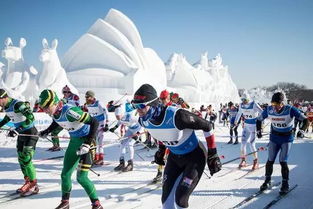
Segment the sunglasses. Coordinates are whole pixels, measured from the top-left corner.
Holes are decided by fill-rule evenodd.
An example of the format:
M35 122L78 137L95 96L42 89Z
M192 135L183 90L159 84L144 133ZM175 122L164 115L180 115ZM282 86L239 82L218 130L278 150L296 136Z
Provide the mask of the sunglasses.
M280 106L282 104L275 102L271 102L271 105L274 106Z
M143 109L151 103L157 100L158 98L157 96L156 98L150 101L143 103L132 103L132 107L135 109Z
M68 93L72 93L69 91L63 91L63 94Z

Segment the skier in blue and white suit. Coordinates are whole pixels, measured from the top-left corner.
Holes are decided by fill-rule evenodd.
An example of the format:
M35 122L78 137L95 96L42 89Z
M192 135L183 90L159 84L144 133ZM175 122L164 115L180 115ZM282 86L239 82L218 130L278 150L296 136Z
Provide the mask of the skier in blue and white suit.
M104 132L108 131L108 112L104 105L98 100L95 97L95 93L90 90L85 93L85 96L86 102L83 109L86 111L99 122L99 125L97 130L96 145L96 153L94 161L94 164L99 165L103 165L104 163Z
M277 155L280 150L279 160L281 165L282 181L282 185L280 191L281 194L285 194L289 190L289 186L288 182L289 178L289 169L287 163L289 153L292 143L294 139L293 127L295 118L303 122L301 123L300 132L302 133L302 137L308 125L308 121L305 115L296 108L292 106L283 104L284 96L281 92L278 92L273 95L271 102L272 105L267 107L257 119L257 134L260 139L262 137L261 130L261 121L267 118L271 119L271 124L270 141L268 147L268 160L266 164L265 181L259 189L264 190L270 186L271 182L271 177L273 170L273 165L275 161Z
M138 135L142 129L142 128L138 121L138 116L134 110L131 104L127 102L124 106L125 110L124 114L121 119L119 125L124 125L125 128L126 126L126 131L124 136L123 137L120 142L120 159L119 157L120 164L116 167L113 169L116 171L121 171L125 172L134 170L133 169L133 163L135 150L134 149L135 140L139 139L138 138ZM125 159L126 149L130 150L129 151L129 158L128 163L125 167ZM119 126L115 126L115 129L111 129L109 130L114 132L117 127Z
M136 91L133 99L132 104L139 114L139 123L150 133L152 137L163 142L170 151L164 171L162 195L162 209L175 209L188 208L189 196L195 188L199 181L203 172L205 166L206 160L212 176L221 169L221 165L220 160L217 154L214 136L211 132L212 128L211 123L188 111L183 109L171 106L166 106L159 104L156 90L150 84L144 84ZM208 147L208 153L197 137L194 130L203 130L205 135ZM161 158L154 161L162 161L163 155L156 154L155 158Z
M249 103L248 96L244 96L243 98L242 96L242 103L240 104L238 112L236 116L234 125L237 126L239 121L243 115L244 121L244 125L242 133L241 148L241 161L239 165L239 168L247 166L246 161L246 146L249 141L250 144L251 152L255 152L253 154L254 159L252 168L253 170L258 168L258 163L257 150L255 145L256 131L256 119L260 113L264 110L254 101L250 102Z

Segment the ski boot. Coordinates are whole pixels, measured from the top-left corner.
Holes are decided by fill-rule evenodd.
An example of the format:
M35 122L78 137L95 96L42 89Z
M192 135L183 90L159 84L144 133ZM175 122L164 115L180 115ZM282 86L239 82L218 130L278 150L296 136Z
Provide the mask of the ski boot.
M53 151L55 147L55 145L53 145L53 146L47 149L47 151Z
M133 161L132 160L128 160L128 162L127 166L122 169L123 173L124 172L132 171L133 169Z
M99 200L98 200L92 203L92 209L103 209L103 207L101 205Z
M155 178L153 178L152 182L155 183L160 182L162 179L162 172L158 170L157 174Z
M26 176L24 177L25 181L24 185L17 189L16 192L17 193L22 193L23 190L25 190L24 187L29 184L30 180L28 176Z
M54 209L69 209L69 200L61 200L61 203Z
M239 167L239 169L247 166L246 159L245 158L241 158L241 161L238 167Z
M282 182L282 186L281 186L279 194L282 195L284 195L288 193L289 189L289 185L288 180L283 180Z
M239 142L238 141L238 137L236 137L236 139L234 143L234 145L238 144Z
M252 170L255 170L259 168L259 166L258 159L254 159L253 162Z
M104 154L102 153L99 154L96 154L96 159L98 160L95 160L94 164L96 165L100 165L100 166L104 164L103 158L104 160Z
M125 166L125 162L124 159L121 158L120 160L120 164L116 167L115 166L114 171L122 171Z
M270 178L266 178L266 179L262 185L261 184L260 190L262 191L266 190L271 187L271 179Z
M233 139L231 137L230 141L227 142L227 144L232 144L233 143Z
M39 188L37 184L37 180L36 179L32 181L29 181L29 183L25 185L21 191L22 191L20 195L23 197L29 196L35 194L37 194L39 192Z
M54 148L50 151L54 152L57 151L61 151L61 147L59 146L54 146Z

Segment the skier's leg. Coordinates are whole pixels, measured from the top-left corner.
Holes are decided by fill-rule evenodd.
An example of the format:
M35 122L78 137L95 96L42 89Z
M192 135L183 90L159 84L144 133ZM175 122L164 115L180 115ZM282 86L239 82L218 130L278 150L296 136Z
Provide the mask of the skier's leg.
M174 209L176 204L175 201L175 194L176 188L180 181L182 176L183 169L178 166L176 160L177 162L177 158L174 154L170 153L168 157L167 163L164 170L163 180L162 193L162 209Z
M79 160L79 156L77 156L76 152L82 143L82 140L78 138L72 138L69 143L68 146L67 150L66 150L63 162L63 167L61 175L62 200L68 200L70 196L70 194L72 187L72 182L71 177L74 170L77 166Z
M279 158L281 166L281 172L283 181L287 181L288 183L289 177L289 170L287 162L291 146L291 142L287 143L285 143L281 145L281 150Z
M257 151L255 143L256 135L257 134L253 131L254 132L249 132L250 134L249 143L250 141L250 148L251 152L254 152L253 156L255 160L256 159L258 158L257 155Z
M37 140L38 142L38 137L32 136L31 137L27 136L19 136L20 140L18 138L18 141L23 141L22 150L19 154L19 162L22 163L22 167L24 168L24 177L25 175L29 177L30 181L32 181L36 179L36 171L34 166L32 162L32 159L35 151ZM22 132L22 134L37 135L37 130L34 126L33 128L31 128Z
M80 156L80 158L77 173L77 180L79 184L83 187L90 199L92 203L98 201L98 196L95 188L93 183L92 183L88 177L89 168L91 167L92 163L92 157L90 153L87 153L87 154Z
M241 148L241 157L244 158L245 158L246 154L246 149L247 141L250 135L246 128L244 128L242 133Z
M273 172L273 165L275 161L277 155L280 149L280 146L277 144L271 141L270 141L268 145L268 159L266 164L265 175L266 179L270 180Z
M198 147L197 149L190 154L186 160L188 161L185 167L182 178L176 190L175 199L177 205L182 208L188 208L188 204L189 198L199 181L205 167L206 161L205 152L206 152L204 147L202 148Z

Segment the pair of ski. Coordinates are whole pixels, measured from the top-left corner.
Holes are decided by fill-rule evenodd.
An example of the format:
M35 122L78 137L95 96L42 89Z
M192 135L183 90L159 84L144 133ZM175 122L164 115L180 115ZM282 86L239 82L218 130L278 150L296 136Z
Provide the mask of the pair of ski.
M282 182L278 182L273 184L271 184L273 185L269 188L265 190L259 190L246 198L242 201L230 209L234 209L242 207L244 205L255 198L263 194L265 191L270 190L274 188L279 186L281 183ZM292 186L286 193L277 195L271 202L266 205L263 209L268 209L274 205L282 199L289 193L293 190L299 185L296 184Z
M161 181L155 181L153 180L143 185L141 184L139 185L142 185L136 188L131 189L131 190L118 195L110 195L106 196L106 199L116 199L120 202L125 200L125 196L128 194L136 192L140 190L142 190L146 188L148 190L140 192L141 193L137 195L142 195L148 193L157 189L161 187L162 185Z

